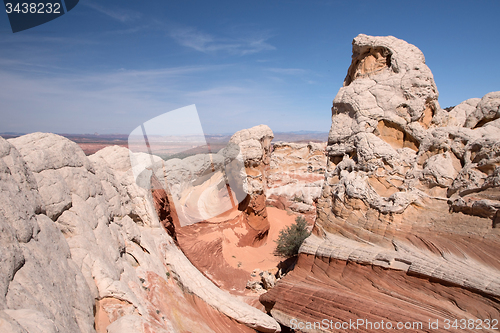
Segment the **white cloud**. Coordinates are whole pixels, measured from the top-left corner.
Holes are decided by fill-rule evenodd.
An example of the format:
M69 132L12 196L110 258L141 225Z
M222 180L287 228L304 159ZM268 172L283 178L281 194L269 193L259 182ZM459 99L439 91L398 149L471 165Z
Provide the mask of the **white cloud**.
M252 90L250 89L237 86L220 86L216 87L204 90L196 91L191 92L187 93L187 96L194 97L215 96L228 95L239 95L244 94L251 93Z
M197 30L193 28L178 28L170 30L169 35L181 45L185 46L204 53L209 53L224 52L237 55L243 55L252 54L268 50L273 50L277 49L266 41L270 38L268 37L264 37L228 38L216 37L206 33Z
M303 69L295 68L268 68L267 70L272 72L280 74L293 75L298 75L305 74L307 71Z
M203 129L209 133L226 133L264 123L272 124L273 110L285 108L282 97L256 83L242 82L238 83L231 79L215 82L208 79L210 72L220 72L229 69L231 65L214 65L153 69L155 70L123 70L99 73L67 73L60 75L32 75L28 72L8 71L0 70L0 98L2 102L0 132L22 132L45 131L60 133L127 133L140 124L163 113L191 104L196 104L203 123ZM206 78L200 84L200 77Z
M0 132L24 132L45 131L59 133L128 133L142 123L161 114L192 104L196 104L204 132L209 133L230 133L264 123L279 131L290 129L319 129L314 125L318 121L309 115L304 119L303 107L289 94L267 78L241 79L234 71L238 69L237 64L174 67L145 70L119 70L98 72L80 71L73 69L42 67L30 63L13 61L3 58L0 65L0 100L2 104L0 111Z
M127 10L120 8L108 8L101 5L93 2L85 1L83 4L95 10L116 20L124 23L125 22L134 21L141 18L142 16L141 14L135 11Z
M121 71L89 74L81 73L66 73L62 75L33 75L27 72L0 71L0 98L2 105L0 116L4 120L0 125L0 132L11 131L31 132L41 130L62 133L66 132L80 133L97 131L106 133L115 132L124 133L156 115L193 103L184 97L192 75L216 69L221 66L193 66L191 67L167 68L155 70L135 71Z

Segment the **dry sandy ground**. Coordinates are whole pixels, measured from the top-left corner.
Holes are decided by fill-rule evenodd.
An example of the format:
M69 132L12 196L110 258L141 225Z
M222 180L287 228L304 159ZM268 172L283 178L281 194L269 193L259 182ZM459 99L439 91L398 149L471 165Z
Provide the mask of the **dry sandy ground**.
M245 288L247 281L260 279L258 275L251 277L253 270L274 270L284 258L273 255L276 245L275 241L278 237L280 230L294 223L296 215L287 211L272 207L267 207L268 217L270 224L270 228L266 242L259 247L245 246L238 246L240 239L238 235L246 234L246 224L241 222L244 217L242 212L231 221L216 223L198 223L177 229L177 239L182 250L193 264L219 287L235 295L247 295L253 292Z
M255 248L250 246L246 247L237 247L238 239L236 234L237 230L227 229L223 231L224 238L223 247L223 257L230 266L244 270L250 273L255 269L268 270L276 267L279 262L284 259L273 254L276 247L275 239L277 241L280 230L294 223L297 215L289 212L272 207L267 207L268 217L270 224L270 229L266 243L259 247Z

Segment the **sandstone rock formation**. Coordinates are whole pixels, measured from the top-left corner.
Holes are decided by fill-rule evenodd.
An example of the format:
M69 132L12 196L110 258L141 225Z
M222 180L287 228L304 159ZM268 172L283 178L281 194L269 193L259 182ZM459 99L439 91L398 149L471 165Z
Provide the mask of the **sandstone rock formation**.
M179 246L193 264L219 287L235 294L245 294L246 284L252 271L256 268L267 269L271 268L279 262L279 258L273 258L274 264L270 267L266 257L272 256L275 243L267 239L271 229L266 204L266 182L270 162L272 131L266 125L262 125L236 132L231 138L228 146L210 157L214 171L224 166L224 156L236 154L229 152L234 150L241 156L242 168L225 168L226 177L219 176L211 170L210 163L203 170L207 169L215 175L197 182L205 192L211 188L218 191L227 187L218 185L228 180L240 178L244 196L234 195L232 201L226 198L224 202L208 203L213 206L225 207L225 212L211 218L204 219L202 223L197 223L185 226L173 221L173 227ZM172 165L184 165L193 167L193 160L202 158L198 155L184 160L170 160L165 163L166 178L177 171ZM189 187L182 191L194 198L195 187ZM260 258L250 258L255 253L260 253ZM276 224L273 228L274 235L279 232ZM210 194L211 199L218 196ZM162 170L156 177L161 177ZM211 181L217 176L218 181ZM179 192L170 194L174 197ZM236 186L230 186L230 191ZM199 205L202 200L197 200ZM257 261L261 262L256 266Z
M151 155L140 153L132 155L135 175L138 182L147 181L142 187L146 187L152 171L159 182L159 188L167 191L172 197L179 223L181 227L200 222L218 223L234 219L244 211L244 223L248 231L240 240L240 244L257 246L266 236L269 226L265 204L265 190L266 178L265 171L268 167L270 158L270 143L274 135L268 126L262 125L236 132L231 138L227 146L215 154L199 154L182 159L175 158L165 161Z
M138 186L131 169L128 149L120 147L108 147L87 158L77 144L54 134L35 133L6 141L0 138L0 157L2 168L0 182L2 200L0 224L0 289L0 332L110 332L190 332L279 331L279 326L271 317L220 290L192 265L180 250L166 228L168 219L163 216L158 217L153 196L159 194Z
M447 111L439 107L437 88L422 53L416 47L393 37L357 36L353 43L353 59L344 83L332 104L332 125L326 150L324 144L277 143L271 148L272 131L264 124L234 134L228 147L219 152L166 161L148 154L132 154L124 147L108 147L88 157L75 143L54 134L35 133L9 140L0 139L0 332L83 332L114 333L143 332L280 332L280 324L332 321L341 323L353 321L423 323L415 331L446 332L445 320L464 320L476 322L474 330L467 325L462 331L474 331L480 321L485 332L492 331L491 320L500 318L500 162L500 92L489 93L480 99L469 99ZM279 229L269 221L293 221L296 215L270 207L265 203L296 211L315 221L313 233L302 245L298 260L282 264L295 267L283 277L276 267L264 267L264 250L270 252ZM251 305L263 287L270 290L259 298L273 318ZM253 257L250 266L238 260L244 255ZM342 331L338 327L319 328L315 331ZM374 331L365 325L356 331ZM429 323L438 321L439 327L429 327ZM391 331L386 326L376 331Z
M500 252L499 229L494 228L500 221L500 133L498 129L500 92L486 94L482 99L467 100L448 112L439 108L437 89L422 52L414 46L393 37L375 37L360 35L353 40L353 59L343 86L333 101L332 122L327 149L328 161L322 193L317 203L317 218L313 234L303 243L297 267L261 299L275 318L286 326L294 318L304 321L320 321L324 318L334 318L340 321L362 319L374 321L420 321L452 319L486 320L500 317L500 260L496 254Z
M240 209L245 210L247 216L246 221L249 231L248 236L241 240L241 245L253 245L258 246L265 238L269 229L269 222L267 218L265 189L267 181L266 175L270 162L270 157L271 141L274 136L270 128L265 125L260 125L249 129L242 130L236 133L231 137L230 142L239 146L244 157L245 168L247 176L245 184L245 191L248 195L248 200L242 203Z
M272 205L281 209L288 209L305 215L310 222L314 222L316 214L316 209L313 202L320 197L323 183L327 160L325 152L326 143L296 143L278 142L273 144L273 150L271 156L270 167L267 173L267 182L266 195L268 202Z
M275 287L276 280L275 275L267 271L263 271L262 274L261 279L263 287L267 290Z

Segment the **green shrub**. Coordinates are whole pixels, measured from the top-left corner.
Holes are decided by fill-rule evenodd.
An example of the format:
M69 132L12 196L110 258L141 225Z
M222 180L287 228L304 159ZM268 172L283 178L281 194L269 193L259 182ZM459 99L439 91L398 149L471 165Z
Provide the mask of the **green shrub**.
M278 239L276 240L277 246L275 250L275 254L284 257L291 257L297 254L302 243L310 234L307 230L307 221L302 217L300 216L296 218L295 223L290 226L288 226L280 231Z

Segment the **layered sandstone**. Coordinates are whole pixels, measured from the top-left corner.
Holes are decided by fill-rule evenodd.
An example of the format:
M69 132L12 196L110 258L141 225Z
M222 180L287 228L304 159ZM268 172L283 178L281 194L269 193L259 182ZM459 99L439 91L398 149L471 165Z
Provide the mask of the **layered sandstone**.
M279 326L272 318L222 291L192 265L176 244L173 233L167 228L175 215L171 213L157 217L154 197L159 195L149 187L138 186L130 162L128 149L120 147L108 147L89 157L73 142L53 134L35 133L6 141L0 138L0 157L2 168L0 182L2 200L0 244L0 288L0 331L5 332L169 332L190 332L279 331ZM148 180L143 178L139 185L144 185Z
M0 138L0 195L3 203L0 212L0 332L253 332L279 332L279 323L335 321L422 322L421 332L447 331L444 320L464 319L483 322L500 318L500 265L499 254L500 192L500 91L466 101L447 111L440 109L437 88L422 53L416 47L393 37L357 36L353 43L353 59L344 83L332 105L332 125L326 150L323 144L276 143L272 149L273 132L264 124L235 134L221 152L165 161L153 155L131 154L127 148L108 147L89 157L73 142L53 134L35 133L6 141ZM271 272L280 259L270 258L279 229L295 220L287 211L266 207L267 203L313 217L317 213L313 234L302 245L296 268L276 283ZM271 290L260 299L273 318L240 300L251 303L256 300L243 291L251 273ZM428 322L440 321L439 329L429 328ZM343 331L331 327L315 331ZM358 331L375 331L363 325ZM238 299L221 289L243 296Z
M333 101L332 122L327 149L328 160L322 193L317 203L317 218L313 234L301 247L298 267L270 292L261 298L276 319L287 326L293 318L305 321L315 321L327 318L343 321L360 318L375 321L420 321L454 319L486 320L500 317L500 263L497 254L500 250L498 223L500 204L500 134L498 130L500 93L490 93L479 99L468 100L447 112L439 107L437 89L422 52L414 46L393 37L375 37L360 35L353 40L353 59L343 86Z
M227 155L227 150L235 150L241 159L241 168L227 168L223 170L226 177L212 176L197 183L207 192L211 188L215 191L226 190L226 186L217 185L224 181L231 183L230 179L240 178L243 196L238 191L237 186L227 186L228 192L233 196L232 200L225 199L226 208L223 214L189 225L183 226L174 220L173 228L180 247L194 265L219 287L234 294L242 295L249 294L246 285L255 269L265 270L275 268L281 259L273 255L275 245L273 241L284 226L293 223L295 216L272 210L271 215L275 218L271 226L266 200L268 172L271 161L271 141L273 137L272 131L265 124L254 127L237 132L231 138L228 146L212 156L211 161L217 161L219 156ZM166 161L166 165L185 163L189 160L200 159L199 155L180 161ZM215 175L224 163L212 163ZM195 188L188 188L189 197L194 197ZM225 207L223 203L211 202L212 206ZM167 179L173 168L167 166ZM222 181L211 181L215 177ZM211 198L218 197L212 194ZM196 197L202 198L202 194Z
M326 153L326 143L314 143L316 142L301 143L277 142L273 144L269 171L267 171L267 181L266 196L269 204L282 209L289 209L295 212L305 215L310 222L314 222L316 214L316 210L314 202L320 197L323 183L327 160Z
M266 238L269 228L269 222L267 216L265 191L267 180L266 175L269 168L270 160L271 141L274 137L273 133L269 127L265 125L260 125L237 132L231 137L230 142L239 146L243 155L246 174L245 184L245 191L248 195L247 200L241 203L239 209L245 211L246 215L245 221L249 231L248 236L241 240L241 245L252 245L257 246Z

